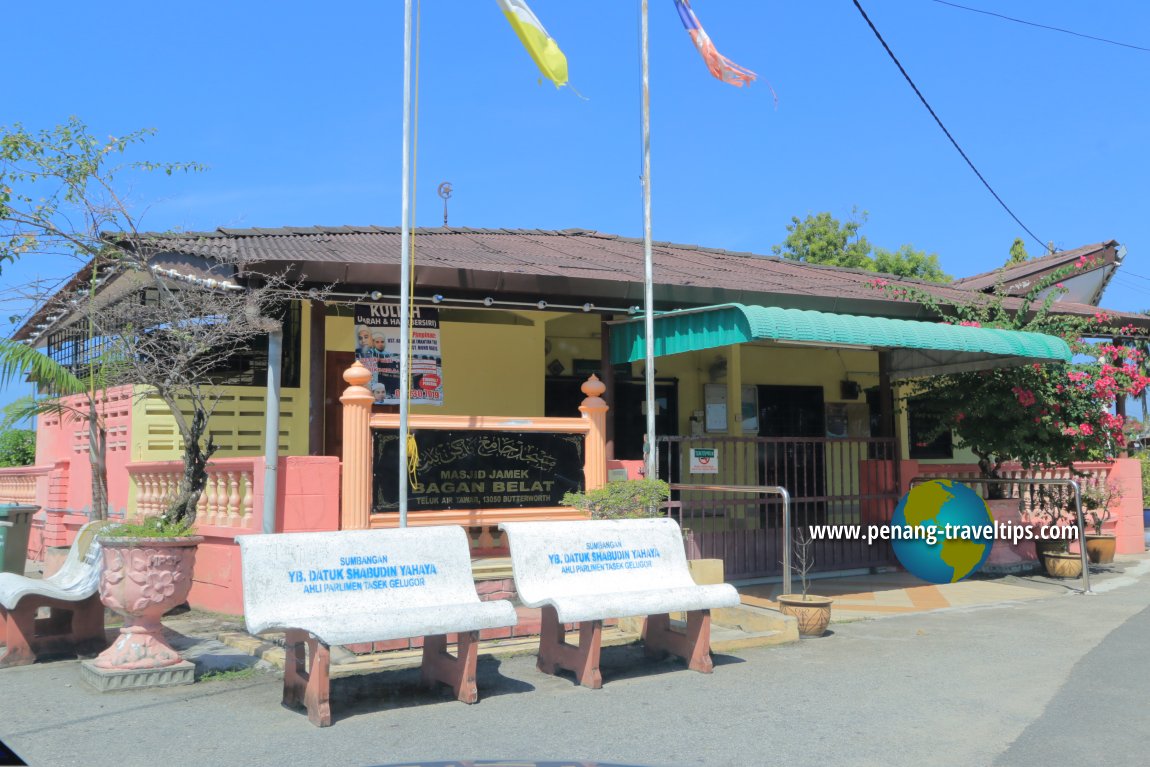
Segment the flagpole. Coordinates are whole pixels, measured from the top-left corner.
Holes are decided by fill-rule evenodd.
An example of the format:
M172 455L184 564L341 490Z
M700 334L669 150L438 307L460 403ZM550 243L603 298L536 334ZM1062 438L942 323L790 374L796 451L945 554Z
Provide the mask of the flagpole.
M651 222L650 151L650 111L648 45L648 0L641 0L641 69L642 95L641 99L643 162L644 266L644 308L645 366L646 438L644 448L646 476L654 479L656 475L655 425L655 397L653 267Z
M404 67L402 161L401 224L400 327L401 343L400 347L399 458L399 527L407 527L408 495L407 465L408 461L408 415L410 388L408 349L410 334L410 227L409 223L410 193L411 57L412 15L412 0L405 0L404 23Z

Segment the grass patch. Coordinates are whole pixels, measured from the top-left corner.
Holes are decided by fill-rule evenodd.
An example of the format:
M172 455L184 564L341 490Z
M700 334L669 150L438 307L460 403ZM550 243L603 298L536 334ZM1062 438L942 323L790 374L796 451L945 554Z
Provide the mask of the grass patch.
M254 678L259 672L255 665L239 669L210 671L200 676L198 681L205 682L220 682L246 680Z

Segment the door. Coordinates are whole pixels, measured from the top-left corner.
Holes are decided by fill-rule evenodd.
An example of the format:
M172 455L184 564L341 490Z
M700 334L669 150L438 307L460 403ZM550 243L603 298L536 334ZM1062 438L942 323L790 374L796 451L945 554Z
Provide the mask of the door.
M607 416L614 419L615 437L615 458L619 460L643 460L643 441L646 431L646 417L644 413L645 385L643 381L621 381L617 379L615 383L614 402ZM578 408L585 396L578 390L582 380L570 377L548 377L545 382L545 416L550 417L578 417ZM677 381L672 379L656 380L655 393L657 409L656 422L656 435L676 435L678 422Z
M822 386L764 386L758 386L759 408L759 436L779 439L766 442L759 448L763 484L785 487L794 501L794 525L820 524L825 518L825 408ZM778 525L778 520L771 520L771 525Z

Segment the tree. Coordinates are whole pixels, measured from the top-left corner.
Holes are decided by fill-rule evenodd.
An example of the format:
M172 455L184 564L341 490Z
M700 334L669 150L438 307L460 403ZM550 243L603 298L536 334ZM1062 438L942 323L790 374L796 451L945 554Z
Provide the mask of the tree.
M101 140L90 135L86 125L75 117L51 129L31 131L18 124L0 127L0 267L25 256L66 255L91 264L85 307L91 306L102 276L100 257L109 250L101 235L104 230L136 233L137 223L124 199L116 193L118 178L124 173L161 171L166 174L200 169L193 163L124 162L123 155L154 132L143 130ZM104 385L98 365L88 365L86 380L34 350L7 342L0 349L0 381L8 382L28 371L46 396L25 403L25 416L53 410L87 422L89 431L89 458L92 469L92 511L95 519L107 518L106 438L96 404L96 392ZM87 407L80 409L66 406L63 397L86 394ZM94 317L86 318L88 339L95 339ZM18 295L19 299L40 302L42 295Z
M934 310L946 323L1036 332L1063 338L1079 362L1036 364L942 375L917 381L913 394L937 420L940 431L953 430L959 447L968 448L977 456L980 473L987 479L999 478L1003 463L1016 460L1026 468L1061 466L1074 471L1074 462L1108 460L1125 444L1124 419L1110 412L1118 396L1140 396L1150 384L1150 378L1140 369L1145 355L1132 345L1098 340L1132 336L1136 329L1131 326L1116 327L1112 317L1101 311L1090 317L1053 314L1053 300L1066 291L1057 285L1068 276L1091 265L1086 258L1035 284L1017 307L1007 308L1003 292L975 298L967 305L942 306L935 297L919 289L891 285L878 278L871 283L896 298L913 301ZM1001 487L991 485L991 497L1000 497ZM1039 295L1053 287L1044 298Z
M68 253L83 261L85 280L53 296L43 311L58 332L70 334L83 356L66 366L30 348L11 344L0 347L0 365L32 372L34 378L46 384L48 399L41 407L59 406L64 395L87 392L93 476L105 476L104 443L94 396L99 389L126 384L144 387L140 396L158 395L170 409L183 443L184 473L176 496L160 516L160 525L172 533L187 530L195 520L196 505L207 481L207 464L217 448L208 430L209 418L220 396L218 370L231 359L248 351L252 342L276 329L285 301L300 297L284 279L272 275L237 283L247 263L242 256L220 254L193 276L155 262L170 244L164 234L142 233L126 201L117 191L116 174L129 170L173 172L199 170L196 164L135 162L116 165L111 161L151 133L144 131L101 141L90 136L85 125L74 119L53 129L31 134L20 126L0 129L0 264L28 254Z
M881 248L874 248L874 267L876 271L901 277L912 278L926 281L942 283L951 281L951 276L945 273L940 266L937 254L930 254L915 249L908 243L894 252Z
M1009 267L1023 263L1030 258L1022 238L1015 238L1010 248L1010 254L1005 266Z
M35 432L29 429L10 429L0 433L0 468L32 465L35 461Z
M871 246L865 237L859 234L859 230L866 221L867 215L864 210L861 214L854 208L851 218L842 224L828 212L809 215L803 220L793 216L787 227L788 235L783 243L772 247L773 253L787 259L806 263L853 268L871 271L874 265L870 256Z
M871 244L858 232L867 219L867 213L853 209L851 218L842 224L828 212L809 215L803 220L793 217L787 227L788 235L783 243L772 247L773 253L787 259L813 264L853 268L936 282L948 282L951 278L941 268L936 254L928 254L907 243L894 252L875 247L873 259Z

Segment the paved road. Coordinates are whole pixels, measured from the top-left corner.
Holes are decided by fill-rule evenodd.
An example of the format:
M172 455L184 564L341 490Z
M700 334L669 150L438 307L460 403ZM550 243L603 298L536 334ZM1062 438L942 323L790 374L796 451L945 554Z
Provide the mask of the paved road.
M276 765L366 765L463 758L564 758L651 765L955 765L1048 766L1055 763L1142 767L1150 763L1145 737L1150 727L1150 575L1094 597L1067 595L1036 601L835 625L834 635L782 648L763 648L719 656L713 676L697 675L672 662L648 663L634 647L604 650L604 689L592 692L535 672L532 658L480 662L481 703L469 707L416 689L414 672L396 672L365 680L372 689L336 684L333 728L313 728L302 714L279 707L279 676L271 675L164 690L100 694L86 688L73 661L0 671L0 737L32 765ZM345 702L369 691L377 697Z

